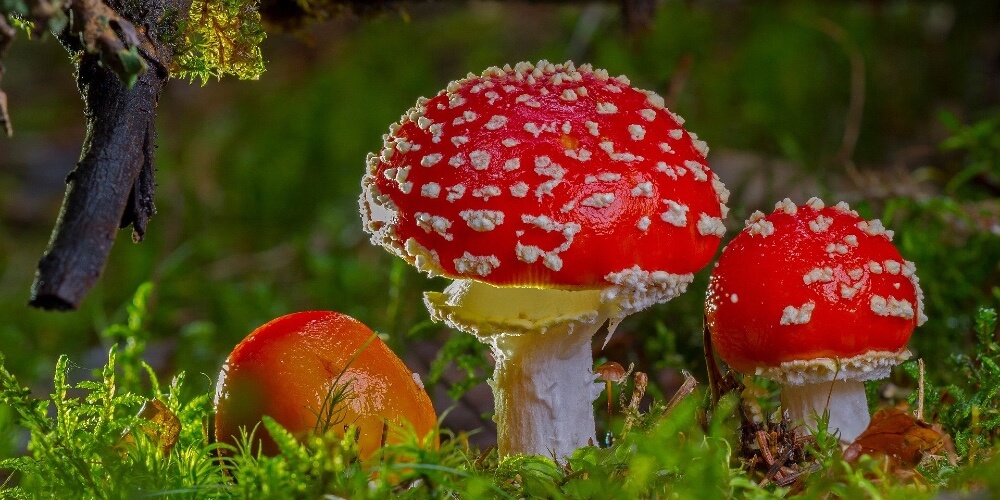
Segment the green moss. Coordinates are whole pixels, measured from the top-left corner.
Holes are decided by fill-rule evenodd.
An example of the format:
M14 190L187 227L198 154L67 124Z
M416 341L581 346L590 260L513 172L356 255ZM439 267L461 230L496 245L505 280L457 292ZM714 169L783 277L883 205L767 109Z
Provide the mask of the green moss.
M180 77L205 83L212 78L218 79L229 75L246 80L257 80L265 70L260 46L265 36L257 7L258 1L236 0L194 0L191 4L187 17L181 24L171 71Z

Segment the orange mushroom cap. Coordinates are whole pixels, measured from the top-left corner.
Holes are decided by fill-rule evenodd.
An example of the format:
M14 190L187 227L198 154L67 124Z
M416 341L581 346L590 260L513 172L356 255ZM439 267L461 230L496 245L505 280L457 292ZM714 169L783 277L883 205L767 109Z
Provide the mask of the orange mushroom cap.
M339 431L353 423L360 431L358 445L363 459L380 448L385 421L392 428L411 424L418 436L425 436L435 428L437 418L433 407L417 376L364 324L346 315L327 311L308 311L282 316L258 328L235 347L220 371L215 398L215 434L218 441L236 445L240 438L240 427L250 432L266 414L297 436L304 436L316 429L317 417L335 384L347 384L347 396L343 399L342 418L330 427ZM268 455L278 454L278 448L264 428L259 428L253 438L261 442L263 452ZM387 442L396 440L390 429Z
M844 202L829 208L815 197L801 207L786 199L769 216L757 211L746 223L746 228L724 249L710 280L706 306L708 325L713 343L721 358L739 372L764 375L783 381L809 379L816 381L835 378L864 380L883 377L889 367L909 355L904 348L915 327L923 323L922 298L913 262L904 260L891 242L892 232L885 229L879 220L865 221Z

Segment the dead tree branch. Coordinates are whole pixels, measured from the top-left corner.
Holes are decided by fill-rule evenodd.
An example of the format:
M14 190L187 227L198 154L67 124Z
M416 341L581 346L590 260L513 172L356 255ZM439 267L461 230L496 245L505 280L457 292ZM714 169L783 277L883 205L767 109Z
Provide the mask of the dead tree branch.
M134 2L113 2L105 4L97 0L83 0L71 4L73 21L59 37L70 52L78 55L77 84L84 101L88 131L77 166L67 177L66 195L49 244L39 263L29 302L33 306L46 309L65 310L76 309L88 291L95 285L103 270L118 230L131 225L135 242L143 238L149 218L153 215L155 110L160 95L169 75L166 70L172 53L167 45L150 35L159 32L169 9L178 9L185 0L150 0L137 7ZM138 55L143 67L151 66L154 70L131 73L131 55ZM122 81L122 71L135 75L133 81Z

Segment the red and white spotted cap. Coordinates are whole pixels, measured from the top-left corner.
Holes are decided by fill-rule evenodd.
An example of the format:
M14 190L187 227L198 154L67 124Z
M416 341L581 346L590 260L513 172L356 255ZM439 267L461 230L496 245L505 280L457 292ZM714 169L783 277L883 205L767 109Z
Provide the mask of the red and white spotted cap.
M786 199L778 203L774 212L766 216L758 210L746 223L746 228L724 249L711 278L705 307L713 343L723 361L742 373L762 375L786 383L798 384L842 380L867 380L887 377L890 368L910 355L905 347L915 327L925 322L921 293L913 262L904 260L891 242L893 232L885 229L880 220L865 221L844 202L826 208L821 200L813 198L801 207Z
M514 286L576 288L603 288L622 275L686 275L702 268L713 256L723 235L728 191L706 164L707 146L682 128L683 120L664 107L663 99L654 93L631 88L627 77L609 77L606 71L542 61L495 68L450 83L446 89L430 99L421 98L385 136L382 151L369 156L360 204L365 226L373 240L429 274Z

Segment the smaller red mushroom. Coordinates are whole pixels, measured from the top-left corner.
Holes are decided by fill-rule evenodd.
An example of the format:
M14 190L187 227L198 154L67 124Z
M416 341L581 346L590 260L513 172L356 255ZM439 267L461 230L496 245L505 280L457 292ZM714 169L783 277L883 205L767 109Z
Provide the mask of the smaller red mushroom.
M388 428L411 425L419 436L425 436L435 428L437 417L419 378L365 325L347 315L326 311L308 311L282 316L258 328L235 347L220 371L215 398L215 433L217 441L237 445L242 433L255 430L264 415L269 416L295 435L302 436L326 427L340 431L353 423L359 431L358 443L361 457L366 458L380 447L386 437L390 443L398 440L394 433L384 436ZM275 455L280 450L262 427L254 436L264 454ZM331 407L331 394L338 400L335 407Z
M735 370L776 380L782 384L782 407L793 421L803 424L800 433L816 426L816 417L829 410L829 431L839 431L841 440L849 443L864 431L870 421L863 381L887 377L891 368L911 355L905 346L915 327L923 323L922 296L913 262L904 260L891 242L892 234L879 220L865 221L843 201L834 207L825 207L822 201L814 197L801 207L786 199L778 203L774 212L766 216L758 210L746 223L746 228L724 249L711 278L706 305L708 327L719 356Z

